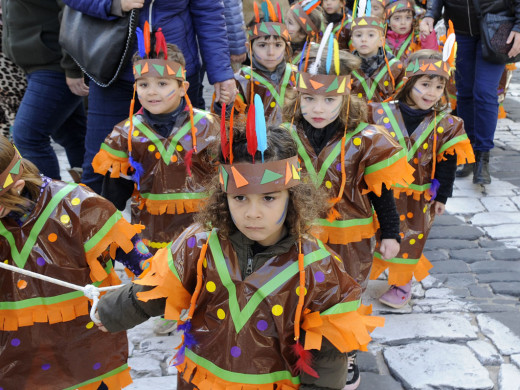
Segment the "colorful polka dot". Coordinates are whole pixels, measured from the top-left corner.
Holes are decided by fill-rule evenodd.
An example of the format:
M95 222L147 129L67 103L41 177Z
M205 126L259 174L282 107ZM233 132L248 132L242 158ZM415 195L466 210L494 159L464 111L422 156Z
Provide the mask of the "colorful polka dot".
M418 235L418 239L422 239L424 236L422 233Z
M42 257L38 257L36 261L38 266L44 266L46 263L45 259Z
M177 145L176 148L176 150L180 152L184 150L184 149L181 145Z
M204 258L203 261L203 267L206 268L207 268L207 258Z
M143 255L143 254L147 254L149 253L149 249L148 248L144 243L144 242L140 240L136 243L135 248L139 253Z
M224 310L222 309L218 309L217 312L217 317L221 320L225 319L226 315Z
M139 131L135 130L132 134L135 138L136 137L139 135Z
M414 158L413 160L414 164L418 164L419 161L418 158Z
M384 110L381 108L377 110L378 115L379 114L383 114Z
M296 289L296 293L299 297L300 293L300 287L299 285ZM304 295L308 294L307 293L307 290L304 286Z
M396 133L394 132L392 132L390 133L392 137L395 137L396 135Z
M353 144L357 146L359 146L361 144L361 140L360 138L356 138L353 140Z
M87 323L85 327L88 329L92 329L94 326L94 322L91 321Z
M274 305L272 309L272 314L276 316L280 316L283 312L283 307L280 305Z
M402 233L399 233L400 237L403 238L404 238L404 233L400 232Z
M206 125L207 121L207 120L206 118L202 118L199 123L202 125Z
M402 257L405 259L407 259L409 257L408 253L403 253Z
M259 320L256 325L258 330L263 331L265 331L268 327L268 323L264 320Z
M146 137L142 137L138 140L142 143L144 143L148 141L148 139Z
M150 266L150 262L147 260L141 260L139 263L139 267L143 270L145 270L149 268Z
M190 248L191 248L195 247L196 243L196 238L192 236L193 237L188 238L187 242L187 246Z
M416 242L416 240L414 239L412 239L409 241L410 245L414 245Z
M216 290L216 286L214 282L210 281L206 283L206 287L207 291L212 292L214 292Z
M358 93L358 97L361 98L363 97L363 94L362 93Z
M453 125L454 121L452 117L450 117L449 116L448 121L451 125L452 123Z
M332 184L331 181L326 181L325 185L328 189L332 188Z
M244 76L246 79L250 79L251 77L251 76L247 74Z
M336 165L336 169L337 171L341 171L341 163L337 163Z
M155 157L158 161L161 157L161 154L158 152L155 153Z
M341 263L342 263L342 261L338 256L334 256L335 259Z
M19 280L17 283L17 287L20 289L25 289L27 286L27 282L24 280Z
M148 147L148 151L152 152L155 151L156 148L155 145L149 145Z
M384 83L384 86L388 86L389 84L389 82L388 81L384 81L383 85Z
M401 221L404 221L405 219L405 215L400 215L400 217L399 217Z
M7 259L3 261L5 264L8 264L9 262Z
M443 133L444 132L444 128L440 126L437 128L437 132L439 133Z
M424 150L428 149L428 143L424 143L423 145L423 149L426 149Z
M325 276L322 271L317 271L314 276L315 280L320 283L321 283L325 280Z
M44 370L46 371L50 369L51 365L47 363L45 365L44 363L41 367L43 371Z
M390 119L386 117L383 119L384 124L385 123L389 123L390 121Z
M413 218L414 214L411 212L409 212L406 214L407 218L411 218L409 219Z
M101 368L101 364L98 362L99 363L95 363L93 366L93 370L97 370Z
M422 154L422 152L418 152L418 158L421 158Z
M57 235L54 233L52 233L48 235L48 240L51 242L55 242L57 239Z
M60 221L64 224L66 224L70 222L70 218L69 216L65 214L60 217Z
M241 354L241 349L237 346L233 346L230 351L232 356L235 357L239 357Z
M277 105L276 104L275 102L271 102L270 105L271 108L273 108Z
M271 93L268 89L266 92L266 96L269 97L271 96Z
M185 135L183 139L188 142L192 141L191 140L191 135L187 134L188 135Z
M389 123L385 123L384 126L385 128L390 129L391 128L391 124Z
M15 338L11 340L11 345L14 347L18 347L21 343L20 339L16 338Z
M71 204L75 206L80 204L81 200L80 199L76 197L77 198L73 198L71 201Z
M172 155L171 160L170 158L171 162L175 162L174 163L178 161L178 157L176 155Z
M126 127L128 127L130 124L129 120L128 122L127 120L124 125Z
M426 205L423 209L423 213L426 213L427 211L427 207Z

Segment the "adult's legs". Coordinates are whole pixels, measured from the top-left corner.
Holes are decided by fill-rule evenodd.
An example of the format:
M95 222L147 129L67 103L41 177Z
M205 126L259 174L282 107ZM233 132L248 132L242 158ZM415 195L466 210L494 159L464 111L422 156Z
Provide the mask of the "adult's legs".
M190 83L187 93L189 98L192 104L195 108L205 109L204 102L203 98L201 102L198 97L202 95L201 89L202 87L202 82L200 72L197 72L192 75L187 77L186 80Z
M34 163L43 174L55 179L61 179L57 157L51 145L50 137L57 132L71 116L75 115L78 106L83 106L83 101L81 97L73 94L69 89L66 83L65 74L59 71L39 70L28 75L28 86L18 110L13 128L13 137L15 144L23 156ZM77 128L68 127L75 133L63 144L67 147L81 148L81 139L80 135L84 133L85 124L76 121Z
M82 167L85 150L86 120L84 105L80 103L74 111L56 131L51 134L53 140L64 147L70 166L79 168Z

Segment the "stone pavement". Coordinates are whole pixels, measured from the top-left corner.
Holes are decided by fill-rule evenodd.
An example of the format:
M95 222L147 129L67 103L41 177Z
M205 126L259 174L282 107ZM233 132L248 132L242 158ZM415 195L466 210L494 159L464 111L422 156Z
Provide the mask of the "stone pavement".
M370 281L364 300L364 304L373 304L374 314L384 316L386 320L385 328L374 330L368 352L358 353L358 360L362 377L359 390L442 389L493 390L520 390L520 384L520 194L520 72L517 70L505 105L509 117L499 121L496 137L496 145L491 157L492 185L484 187L473 185L471 178L457 179L453 198L448 201L445 215L437 218L426 246L425 255L434 265L431 275L413 287L413 299L409 305L399 310L384 307L376 300L388 288L385 280ZM168 364L181 338L177 335L157 337L152 332L153 318L145 323L129 331L130 353L129 363L134 381L129 390L159 389L172 390L176 388L176 370ZM63 152L59 152L62 167L66 167ZM64 173L63 178L68 180L68 174Z

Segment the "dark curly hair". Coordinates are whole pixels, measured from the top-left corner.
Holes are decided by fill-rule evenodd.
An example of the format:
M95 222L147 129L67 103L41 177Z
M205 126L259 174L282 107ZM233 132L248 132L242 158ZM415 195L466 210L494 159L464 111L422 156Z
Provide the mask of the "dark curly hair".
M301 183L288 189L289 195L289 201L285 225L291 234L296 236L308 232L311 224L327 206L326 197L322 190L318 190L303 174ZM195 217L195 221L209 229L218 227L220 236L226 237L237 230L232 220L227 200L227 194L222 190L219 182L218 175L215 175L207 185L210 195L202 209ZM264 161L282 160L297 155L297 146L287 130L280 127L268 128L267 135L267 149L264 153ZM251 156L247 151L247 141L244 129L235 127L233 134L233 150L234 162L252 162ZM225 163L221 152L214 151L213 155L219 155L218 163ZM258 151L255 156L255 161L260 161L262 155ZM220 144L213 146L220 149Z

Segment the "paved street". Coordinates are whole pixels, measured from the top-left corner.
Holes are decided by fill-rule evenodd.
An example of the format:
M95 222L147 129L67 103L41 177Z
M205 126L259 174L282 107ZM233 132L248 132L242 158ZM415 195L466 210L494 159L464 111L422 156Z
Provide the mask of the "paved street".
M413 287L413 298L410 305L400 310L385 308L376 299L387 287L385 280L372 281L369 285L364 303L373 305L375 314L386 317L386 326L374 332L369 351L358 354L362 377L360 390L438 389L479 389L516 390L520 389L520 224L520 71L516 71L505 106L509 117L499 121L491 163L493 181L490 186L483 187L472 184L471 178L457 179L453 198L447 202L447 214L437 219L426 247L425 255L434 265L431 275ZM154 337L151 320L128 332L131 346L129 363L134 381L128 390L162 389L176 389L176 369L167 365L180 341L180 336ZM64 161L64 154L60 151L60 158ZM66 168L66 163L62 160L62 168ZM63 178L68 179L68 174L64 173Z

